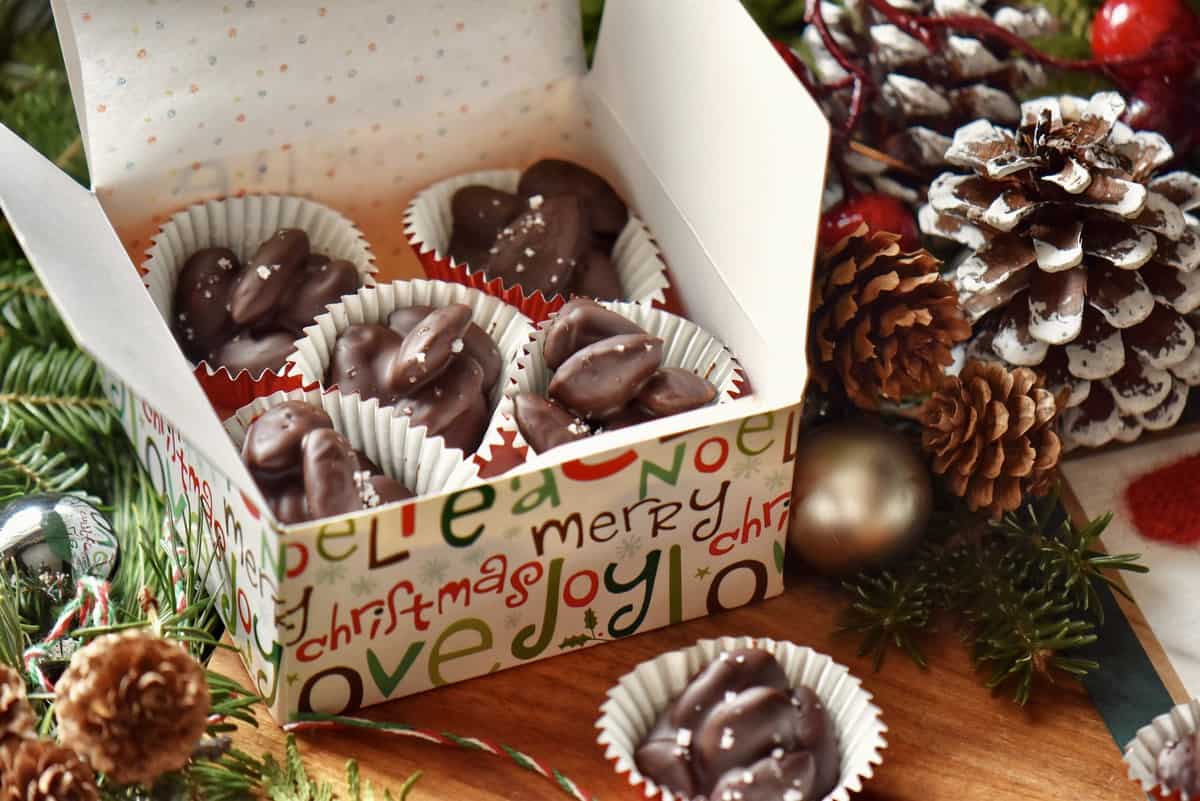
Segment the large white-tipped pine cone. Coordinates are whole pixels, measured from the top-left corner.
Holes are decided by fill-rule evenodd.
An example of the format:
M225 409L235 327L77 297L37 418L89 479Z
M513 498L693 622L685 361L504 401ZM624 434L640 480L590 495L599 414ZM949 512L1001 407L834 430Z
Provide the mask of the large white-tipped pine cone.
M1183 412L1189 386L1200 383L1200 353L1193 314L1200 305L1200 221L1186 213L1200 205L1200 178L1187 172L1154 173L1174 155L1165 139L1156 133L1135 132L1118 120L1126 106L1119 95L1107 91L1086 99L1074 97L1044 98L1023 104L1021 125L1014 131L980 119L957 130L946 159L967 173L942 173L929 188L929 202L918 214L923 232L961 242L969 253L955 270L960 299L992 353L1009 364L1037 368L1068 409L1061 415L1065 445L1095 447L1114 440L1131 441L1145 431L1173 426Z
M922 42L890 23L861 0L849 0L843 5L827 1L821 3L822 13L835 40L856 63L863 65L877 82L880 90L856 137L911 167L908 173L892 170L886 163L851 152L846 157L847 166L867 186L914 204L923 198L923 183L947 166L943 156L950 143L949 134L964 123L980 118L1014 127L1020 120L1020 106L1014 95L1019 89L1042 84L1046 78L1040 67L972 37L949 35L932 53ZM992 0L893 0L892 4L903 11L928 16L962 15L987 17L1005 29L1025 38L1053 32L1057 20L1042 7L1022 7ZM809 24L802 37L812 56L814 71L822 83L836 82L847 74L825 46L815 26ZM835 93L827 100L827 112L835 119L845 116L850 94L848 90Z

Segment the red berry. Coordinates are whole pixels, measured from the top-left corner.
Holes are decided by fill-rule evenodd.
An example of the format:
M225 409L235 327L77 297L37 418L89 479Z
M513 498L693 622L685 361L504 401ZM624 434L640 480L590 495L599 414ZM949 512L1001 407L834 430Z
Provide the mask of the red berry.
M852 233L865 221L872 231L883 231L899 234L901 238L901 246L907 250L914 250L920 247L919 231L911 210L900 201L890 196L876 193L868 193L854 196L832 208L822 216L821 224L820 241L823 246L831 246Z
M1135 130L1148 130L1158 132L1168 139L1178 154L1184 154L1196 144L1200 127L1200 109L1193 99L1200 93L1200 86L1188 83L1185 79L1171 76L1159 76L1139 81L1131 95L1123 120Z
M1190 71L1197 58L1195 50L1185 54L1185 46L1193 46L1200 37L1200 18L1187 4L1186 0L1106 0L1096 14L1092 26L1091 42L1094 55L1105 62L1139 58L1157 52L1164 54L1161 59L1137 66L1115 67L1117 73L1127 78L1139 78L1165 74L1180 75Z

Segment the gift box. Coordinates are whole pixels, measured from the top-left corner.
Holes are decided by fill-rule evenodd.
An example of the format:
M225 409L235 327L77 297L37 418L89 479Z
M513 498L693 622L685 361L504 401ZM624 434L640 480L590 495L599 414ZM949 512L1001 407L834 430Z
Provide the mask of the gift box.
M593 67L585 65L577 0L450 1L413 7L367 0L322 6L315 2L147 5L62 2L54 6L94 187L80 187L6 129L0 129L0 204L74 336L104 367L112 400L141 458L169 501L173 525L200 529L221 613L255 683L279 721L307 711L340 712L747 603L780 593L792 461L806 376L804 339L828 130L822 114L737 2L609 0ZM163 220L193 203L248 194L283 194L313 199L355 220L376 256L380 283L421 274L404 234L403 211L417 190L452 175L531 162L546 155L580 161L610 179L658 242L689 318L729 347L754 389L735 400L563 446L549 461L439 494L319 522L284 527L276 522L134 268Z

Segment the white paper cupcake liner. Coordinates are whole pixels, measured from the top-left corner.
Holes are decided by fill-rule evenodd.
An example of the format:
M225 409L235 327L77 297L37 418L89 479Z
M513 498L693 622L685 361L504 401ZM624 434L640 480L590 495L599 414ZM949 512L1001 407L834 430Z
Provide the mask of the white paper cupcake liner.
M375 399L365 401L356 396L344 396L336 391L294 390L289 392L278 392L255 400L238 410L225 423L225 428L240 450L250 424L269 409L289 400L300 400L323 409L331 418L334 429L346 436L354 448L360 450L387 475L400 481L420 497L459 489L477 480L478 469L474 462L465 458L461 450L448 448L441 437L428 437L424 427L411 426L408 418L397 416L379 406Z
M663 654L636 667L608 691L596 728L600 730L598 740L619 775L627 774L629 785L639 789L646 798L661 797L662 801L688 801L641 774L635 762L635 751L660 716L700 670L726 651L749 647L761 648L775 655L793 687L808 687L818 695L833 721L837 735L841 767L838 785L823 801L848 801L850 794L861 790L863 781L873 776L875 766L882 764L882 750L888 746L883 734L887 731L879 708L872 703L873 697L847 668L810 648L783 641L746 637L724 637L701 641L692 647Z
M229 247L244 264L263 242L280 228L296 228L306 231L313 251L352 262L358 269L362 285L373 285L375 271L374 256L363 235L348 218L320 203L297 197L272 195L250 195L195 204L169 218L152 238L152 243L141 266L143 281L160 313L170 323L173 317L174 291L181 271L187 259L198 250L209 247ZM244 370L233 376L227 368L202 361L197 366L197 375L206 386L224 394L221 383L241 383L240 392L231 398L222 396L213 400L226 405L238 405L249 400L245 395L250 382L267 379L263 394L282 388L286 367L254 377Z
M1167 744L1195 734L1200 728L1200 697L1177 706L1169 712L1158 716L1152 722L1138 730L1133 740L1124 749L1124 760L1128 767L1129 779L1139 783L1147 794L1157 790L1161 791L1156 775L1157 758ZM1196 801L1196 796L1183 795L1177 796L1185 801Z
M504 286L499 279L489 279L481 273L482 265L459 265L447 252L453 229L451 202L456 191L468 185L482 185L512 193L516 193L521 171L510 169L470 173L443 180L419 192L409 204L404 217L406 236L430 277L465 284L486 292L516 306L533 320L543 320L566 301L560 294L547 299L540 292L528 296L520 286ZM616 240L611 257L627 301L640 303L664 303L669 282L666 267L658 248L645 225L631 210L628 222Z
M743 377L741 368L726 346L698 325L679 316L653 307L627 302L600 302L602 306L635 322L649 334L664 340L662 367L683 368L705 378L718 389L714 405L730 402L740 395L738 383ZM516 425L512 397L521 391L546 396L553 372L546 365L543 352L544 340L552 318L538 325L518 358L515 377L500 405L499 425L512 437L512 447L526 449L525 465L556 461L553 450L547 451L549 458L535 453ZM602 433L588 438L596 443L596 450L604 450L606 441Z
M500 406L506 390L514 381L518 356L534 331L532 323L514 307L470 287L440 281L413 279L363 288L328 307L327 313L317 317L315 323L305 329L305 337L296 343L297 350L289 357L293 374L299 377L304 386L323 385L337 338L351 325L368 323L385 324L389 314L398 309L416 305L443 307L457 303L465 304L472 309L472 321L489 334L499 349L502 361L501 373L489 397L492 413L481 449L492 444L491 440L500 424Z

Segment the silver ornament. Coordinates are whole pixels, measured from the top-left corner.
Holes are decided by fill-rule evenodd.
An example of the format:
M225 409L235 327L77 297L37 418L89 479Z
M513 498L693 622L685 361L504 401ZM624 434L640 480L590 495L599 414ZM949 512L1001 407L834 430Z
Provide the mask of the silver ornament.
M823 573L841 575L878 564L899 555L916 544L926 527L932 507L932 487L928 468L912 444L901 435L885 428L853 423L837 423L802 433L796 455L788 537L790 552Z
M71 495L28 495L0 509L0 562L14 560L20 569L32 577L65 576L72 579L88 576L104 580L111 578L117 566L119 552L117 539L110 524L100 510L84 500Z

